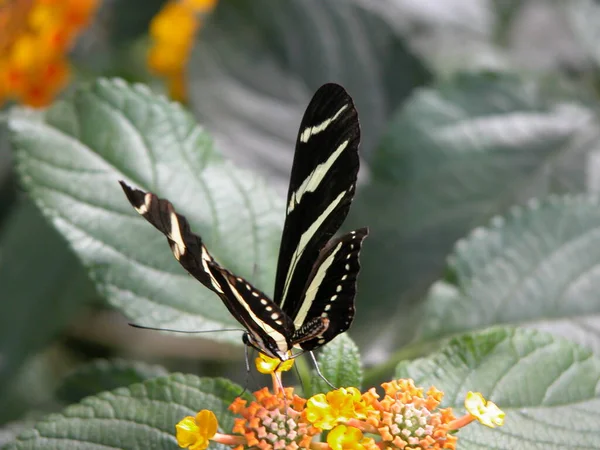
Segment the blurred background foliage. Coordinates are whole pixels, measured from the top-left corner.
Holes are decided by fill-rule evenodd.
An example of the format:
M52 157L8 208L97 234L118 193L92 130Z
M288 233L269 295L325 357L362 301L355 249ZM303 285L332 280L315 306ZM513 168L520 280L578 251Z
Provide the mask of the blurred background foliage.
M346 228L368 225L372 231L363 251L356 319L350 332L366 362L365 383L387 375L403 358L419 356L452 335L499 324L528 326L560 335L597 353L600 348L599 207L593 196L600 187L599 145L600 5L592 0L450 0L425 2L418 0L150 0L0 0L0 101L4 101L0 142L0 407L0 443L8 441L25 423L89 394L177 370L244 380L243 350L237 333L218 333L194 339L130 329L128 319L154 326L213 329L234 323L218 300L193 281L183 283L161 235L133 216L112 222L106 211L131 212L115 181L121 172L139 182L145 179L143 149L130 139L119 119L122 114L147 139L157 172L172 174L160 183L146 178L146 186L171 199L202 233L214 253L270 293L290 166L300 117L315 88L330 80L344 85L356 101L362 129L360 186ZM117 81L93 82L99 77L120 77L181 102L194 116L198 126L179 107L151 99L149 90L129 90ZM190 169L210 170L211 187L202 186L191 172L175 176L187 160L187 144L198 151ZM247 222L262 231L256 242L248 239L238 207L243 196L257 214ZM126 249L162 275L153 286L151 269L115 258L106 248ZM159 119L180 125L193 142L166 139ZM96 128L78 129L70 117L97 119ZM221 220L216 227L202 213L213 204ZM102 132L111 132L119 148L104 148ZM21 108L47 106L61 98L47 113ZM94 160L80 148L94 149L103 159ZM107 167L105 179L98 181L93 173ZM92 82L90 90L77 92L76 85ZM8 120L17 137L9 144ZM81 181L88 169L90 186ZM136 114L151 110L157 117Z

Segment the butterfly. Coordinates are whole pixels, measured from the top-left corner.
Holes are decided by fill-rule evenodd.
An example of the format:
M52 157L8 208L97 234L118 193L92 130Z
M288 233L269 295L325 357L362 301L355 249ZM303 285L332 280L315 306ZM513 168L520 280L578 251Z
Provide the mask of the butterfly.
M358 149L360 138L358 115L351 98L343 87L330 83L319 88L310 102L302 119L297 139L286 205L286 214L279 253L274 292L272 299L249 282L221 266L210 254L200 236L193 233L185 217L177 213L171 202L120 182L127 198L135 210L166 236L173 254L186 271L219 296L229 311L245 329L242 342L268 356L284 361L323 346L350 327L355 313L354 303L361 245L368 232L368 228L360 228L333 239L347 215L355 192L359 165ZM291 349L301 349L295 355Z

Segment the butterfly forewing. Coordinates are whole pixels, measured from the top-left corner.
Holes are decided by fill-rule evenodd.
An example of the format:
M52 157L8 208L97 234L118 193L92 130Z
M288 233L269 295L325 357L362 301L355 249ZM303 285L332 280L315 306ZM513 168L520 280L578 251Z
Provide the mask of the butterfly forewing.
M349 328L354 316L354 301L356 293L356 281L360 269L359 258L362 242L368 233L368 228L361 228L333 240L321 251L318 259L315 263L302 296L301 306L294 320L297 331L292 339L292 344L301 341L300 347L305 350L311 350L321 346ZM317 317L328 321L328 327L322 332L314 332L309 328L306 332L302 330L303 325L315 320ZM307 333L312 335L307 339Z
M327 83L316 92L303 117L298 135L286 207L286 218L281 241L275 285L274 301L242 278L235 275L217 263L205 247L200 237L192 233L185 217L177 213L170 202L153 194L134 189L121 182L124 192L135 210L166 236L174 256L187 271L208 288L217 293L231 313L247 330L245 342L266 354L284 360L290 358L289 351L293 345L307 351L320 347L349 328L354 316L354 302L361 244L368 232L365 227L331 240L346 217L354 194L359 166L358 150L360 131L357 113L351 98L341 86Z
M131 188L125 182L120 183L128 199L136 211L166 236L174 256L187 271L205 286L217 293L233 316L252 333L255 342L262 345L261 351L270 355L278 350L285 355L290 348L289 341L294 329L292 321L272 300L241 277L236 276L218 264L207 250L199 236L191 232L189 224L185 217L177 213L171 203L167 200L159 198L154 194Z
M359 165L358 148L360 133L357 113L351 98L341 86L327 83L316 92L308 107L302 120L297 140L286 207L286 219L282 236L275 286L274 301L294 320L302 306L301 296L321 250L338 229L347 215L354 193Z

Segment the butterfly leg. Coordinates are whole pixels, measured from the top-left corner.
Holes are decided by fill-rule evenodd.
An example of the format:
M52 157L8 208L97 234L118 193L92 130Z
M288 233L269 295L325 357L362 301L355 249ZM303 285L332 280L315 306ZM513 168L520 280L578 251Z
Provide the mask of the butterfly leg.
M337 389L337 387L332 384L329 380L327 380L321 372L317 361L313 352L314 351L310 351L308 352L310 355L312 360L315 367L315 369L319 377L324 381L333 389Z

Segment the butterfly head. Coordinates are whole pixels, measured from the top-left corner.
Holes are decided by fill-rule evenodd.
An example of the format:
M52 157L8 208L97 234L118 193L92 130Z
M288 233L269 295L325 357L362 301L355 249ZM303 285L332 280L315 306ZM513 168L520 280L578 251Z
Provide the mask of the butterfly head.
M289 351L282 351L275 343L268 340L264 341L258 336L250 332L245 332L242 336L242 340L244 344L253 348L257 350L257 351L270 357L280 359L281 361L285 361L291 358L291 355Z

